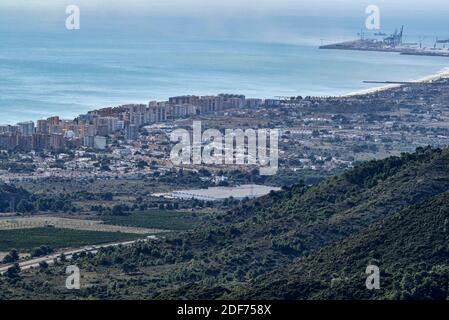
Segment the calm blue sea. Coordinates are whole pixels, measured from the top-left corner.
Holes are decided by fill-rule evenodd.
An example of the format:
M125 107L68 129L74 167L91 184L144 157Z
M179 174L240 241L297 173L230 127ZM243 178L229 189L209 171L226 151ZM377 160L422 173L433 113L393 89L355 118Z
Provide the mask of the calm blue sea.
M56 114L68 118L72 118L91 109L128 103L144 103L156 99L166 99L170 96L188 94L205 95L223 93L240 93L252 97L268 98L278 96L305 95L339 95L370 87L363 80L391 80L402 81L415 79L441 70L449 65L449 59L441 58L402 56L395 54L381 53L319 50L320 37L297 39L289 44L273 41L234 40L227 38L201 38L165 37L128 33L99 35L83 32L40 33L10 32L0 29L0 123L13 123L24 120L35 120ZM357 29L345 30L344 39L356 37ZM327 37L327 43L343 39Z

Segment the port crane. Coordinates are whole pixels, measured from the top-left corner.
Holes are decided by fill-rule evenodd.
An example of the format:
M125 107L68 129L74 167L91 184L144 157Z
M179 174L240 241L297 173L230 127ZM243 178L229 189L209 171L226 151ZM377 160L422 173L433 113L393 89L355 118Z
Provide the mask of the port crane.
M403 35L404 27L403 25L398 33L398 30L396 29L394 33L388 37L385 38L384 41L387 44L393 47L396 47L402 44L403 39Z

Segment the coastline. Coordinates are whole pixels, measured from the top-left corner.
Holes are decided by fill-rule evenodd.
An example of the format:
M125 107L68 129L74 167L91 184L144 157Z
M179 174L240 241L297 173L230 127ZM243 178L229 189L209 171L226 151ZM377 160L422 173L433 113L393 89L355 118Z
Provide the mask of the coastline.
M401 87L406 84L401 84L386 84L382 86L374 87L366 89L363 89L335 96L336 97L342 98L361 97L375 93L393 89ZM445 78L449 78L449 66L448 66L435 73L413 80L407 82L411 83L426 83ZM0 125L15 125L16 122L11 121L11 122L0 123ZM36 122L38 120L44 118L40 117L40 118L31 119L31 121ZM99 110L94 108L89 110L89 111ZM30 121L29 119L22 121Z
M404 84L387 84L387 85L365 89L348 93L340 96L343 97L355 97L360 96L367 95L392 89L401 87ZM413 83L426 83L445 78L449 78L449 66L435 73L418 79L416 79L409 82Z

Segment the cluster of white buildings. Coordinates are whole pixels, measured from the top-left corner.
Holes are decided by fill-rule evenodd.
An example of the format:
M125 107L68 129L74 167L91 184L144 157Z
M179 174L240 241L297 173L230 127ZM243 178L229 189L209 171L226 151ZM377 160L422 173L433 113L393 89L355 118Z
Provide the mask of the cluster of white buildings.
M132 141L139 137L139 128L145 125L164 122L168 120L202 114L217 114L227 109L249 107L256 108L269 101L258 99L246 99L244 95L230 94L222 94L215 96L192 96L194 95L172 97L167 101L152 101L147 104L133 104L95 110L82 115L72 120L63 120L56 116L46 119L38 120L36 124L32 121L22 122L15 125L0 125L0 150L15 150L27 152L35 150L53 149L57 150L66 147L78 147L83 146L98 149L106 148L109 137L118 134L124 135L125 139Z

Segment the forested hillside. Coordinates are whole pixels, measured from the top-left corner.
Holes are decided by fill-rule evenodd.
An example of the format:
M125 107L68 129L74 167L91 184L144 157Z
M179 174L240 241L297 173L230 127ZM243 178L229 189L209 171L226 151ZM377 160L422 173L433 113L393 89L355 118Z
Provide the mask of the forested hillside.
M162 293L161 297L171 297L182 296L193 298L202 290L211 290L215 294L224 295L236 285L272 271L296 259L310 255L318 250L356 234L373 224L383 220L404 209L427 200L449 189L449 150L418 149L415 154L378 161L367 162L351 171L310 188L299 186L285 192L273 195L262 200L257 201L247 208L244 206L222 217L222 221L231 221L230 225L224 223L208 230L192 234L188 239L198 239L199 235L206 237L207 241L191 243L196 247L211 248L212 253L200 254L203 259L215 261L206 265L208 269L215 264L219 281L210 288L208 276L199 278L194 287L189 282L175 290L171 289ZM189 270L184 270L184 274L188 275ZM227 234L223 230L230 230Z
M447 299L449 294L448 288L449 280L449 191L434 197L423 203L406 209L374 225L353 237L321 250L317 253L292 263L273 272L259 277L233 292L228 296L250 299L418 299ZM367 276L365 270L368 265L377 265L381 272L380 290L367 290L365 284Z

